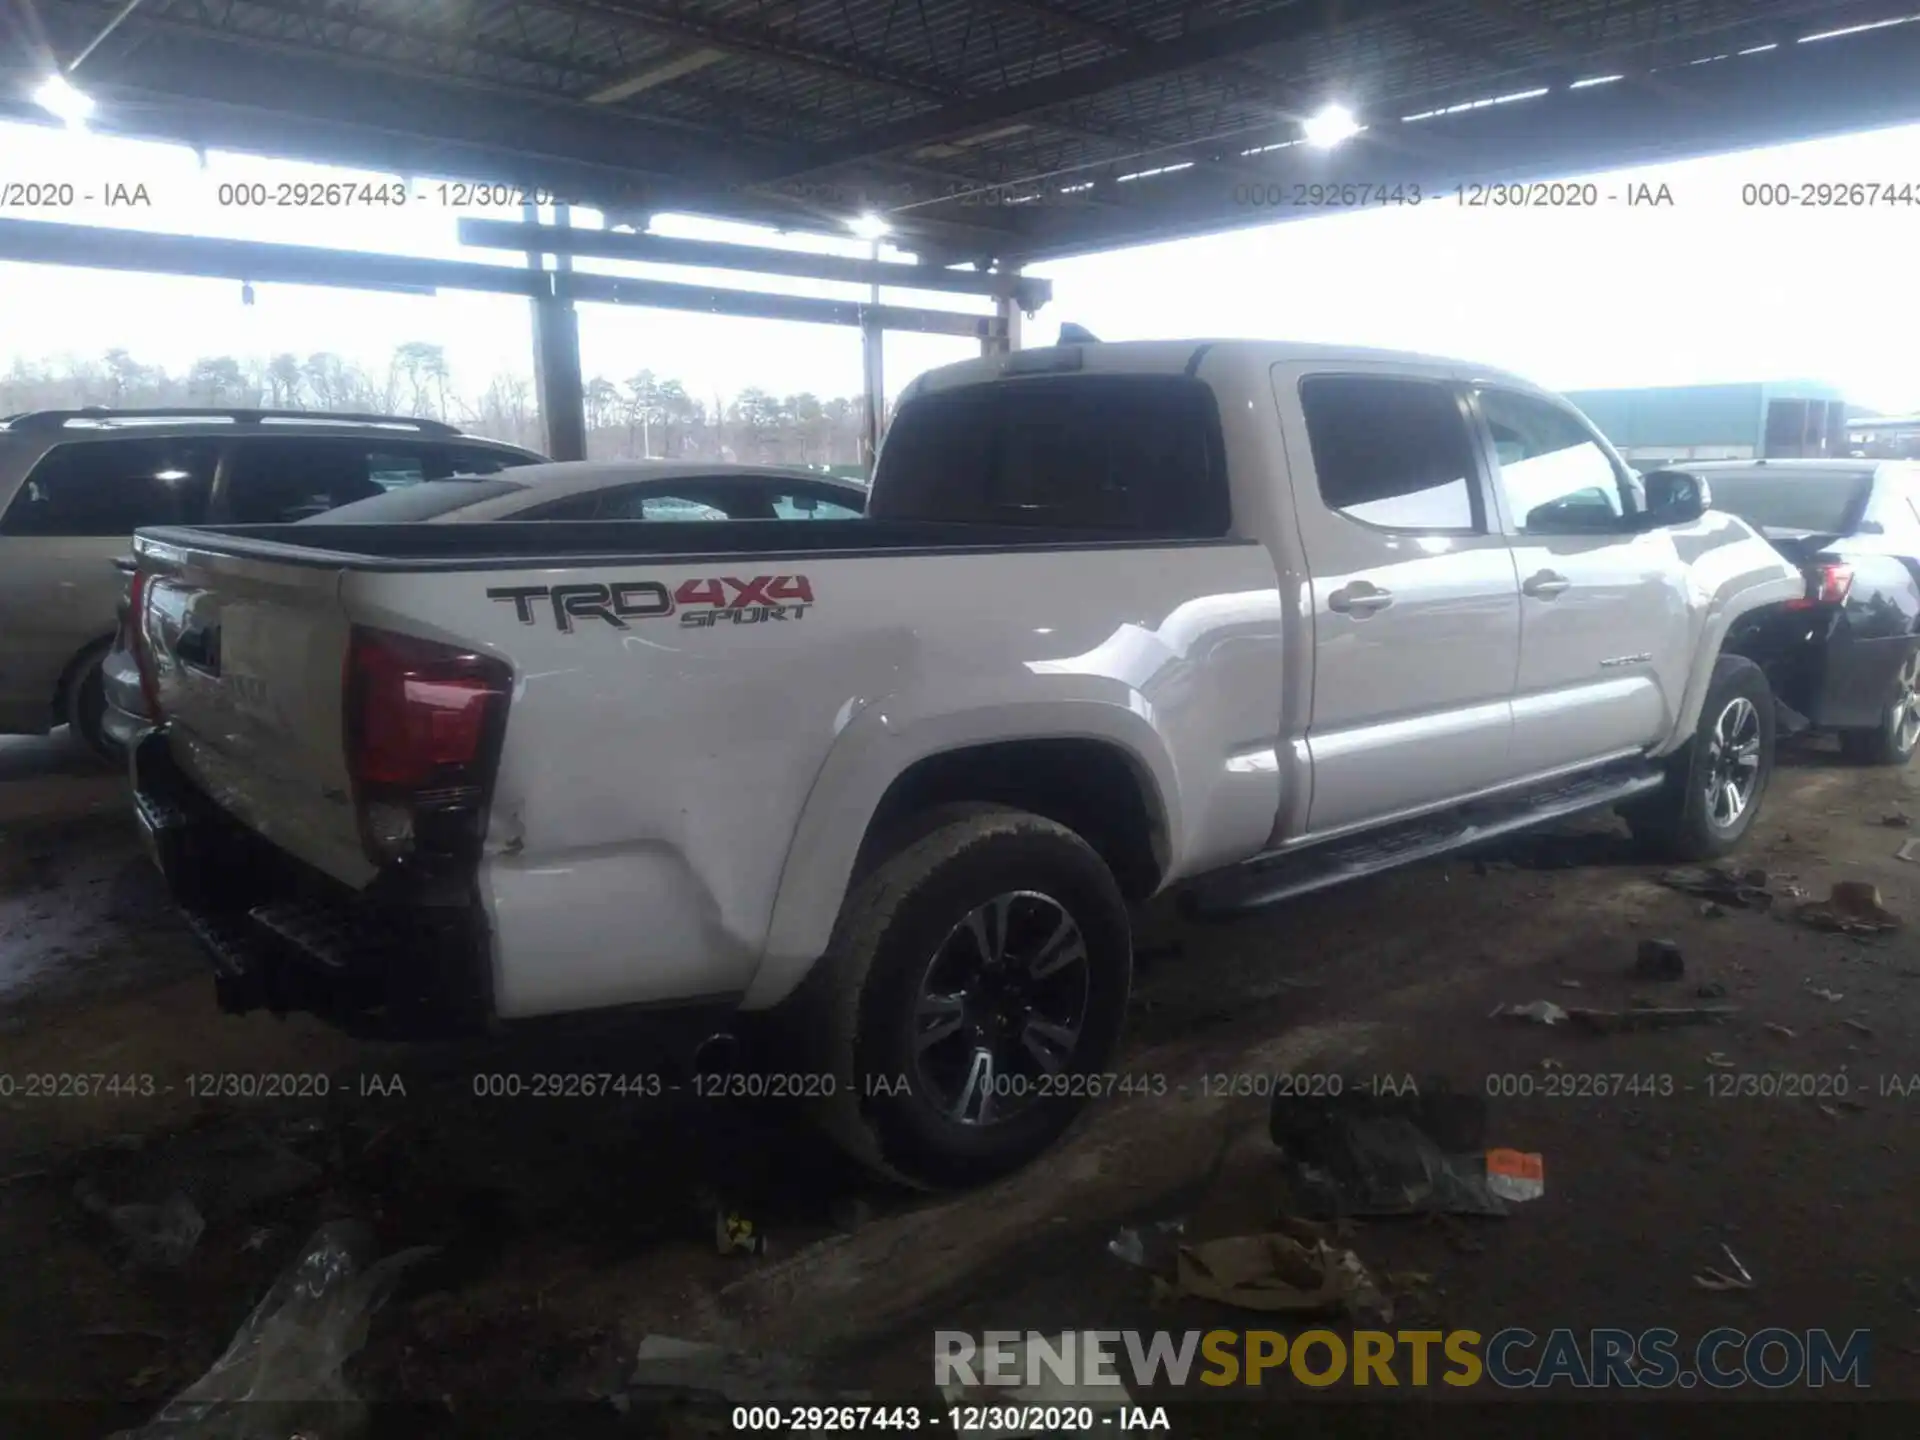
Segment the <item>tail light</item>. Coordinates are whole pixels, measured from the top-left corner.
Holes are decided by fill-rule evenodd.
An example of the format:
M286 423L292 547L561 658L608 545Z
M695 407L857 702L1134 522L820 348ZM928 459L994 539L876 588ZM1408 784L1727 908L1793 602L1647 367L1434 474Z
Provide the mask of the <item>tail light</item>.
M131 574L122 621L119 642L134 659L149 719L156 722L162 718L155 670L145 633L145 613L149 576L144 572L136 570Z
M346 751L368 857L379 863L417 854L460 857L476 852L511 687L511 672L504 662L457 647L363 627L353 628L346 665Z
M1788 602L1786 609L1806 609L1843 604L1850 590L1853 574L1852 567L1844 564L1824 563L1806 568L1807 594L1803 599Z

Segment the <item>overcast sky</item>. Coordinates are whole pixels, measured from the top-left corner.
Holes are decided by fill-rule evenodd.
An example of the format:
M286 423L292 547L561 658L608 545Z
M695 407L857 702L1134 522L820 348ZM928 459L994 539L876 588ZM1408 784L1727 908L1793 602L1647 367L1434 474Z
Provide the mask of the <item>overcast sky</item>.
M1846 181L1906 183L1920 203L1920 126L1602 176L1600 207L1542 212L1464 208L1448 200L1289 223L1039 267L1055 281L1055 300L1028 327L1028 343L1051 341L1061 320L1074 320L1107 339L1252 336L1407 348L1459 355L1516 370L1556 388L1804 377L1835 383L1854 401L1887 411L1920 411L1920 204L1873 209L1756 207L1743 202L1743 185ZM474 395L498 372L531 373L530 324L524 300L450 292L429 298L262 284L250 308L232 283L0 263L0 363L68 354L94 358L113 346L177 370L201 355L334 351L380 367L396 343L418 339L446 346L458 389ZM5 216L476 259L456 243L454 213L429 200L395 211L263 211L218 205L222 182L345 177L354 173L215 153L203 169L191 151L46 128L0 124L0 181L71 180L81 192L144 184L150 209L5 210ZM860 383L858 334L850 329L588 305L580 311L585 372L619 380L647 367L705 398L755 385L779 393L856 394ZM973 341L894 335L886 348L890 393L923 368L975 354ZM775 243L760 231L660 216L661 233ZM583 267L739 284L721 275L584 261ZM1639 181L1671 192L1670 207L1627 207L1626 191ZM858 298L852 287L770 279L767 289ZM889 293L887 299L952 307L985 302ZM816 247L860 255L863 241L821 239Z

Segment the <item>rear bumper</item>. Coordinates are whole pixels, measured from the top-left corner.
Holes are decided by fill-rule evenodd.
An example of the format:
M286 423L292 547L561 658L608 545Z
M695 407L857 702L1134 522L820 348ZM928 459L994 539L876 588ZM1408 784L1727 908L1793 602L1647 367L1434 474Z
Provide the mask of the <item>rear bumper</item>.
M357 1035L397 1039L443 1038L485 1030L492 1018L486 926L469 877L384 877L364 891L354 891L281 851L235 822L174 766L164 731L147 730L143 724L128 753L133 807L144 842L178 907L213 964L221 1007L237 1014L261 1008L311 1013Z
M1835 618L1811 627L1800 640L1782 647L1766 666L1775 691L1785 703L1822 729L1869 729L1878 727L1892 698L1899 669L1912 652L1914 640L1907 636L1861 639L1851 633L1844 619Z

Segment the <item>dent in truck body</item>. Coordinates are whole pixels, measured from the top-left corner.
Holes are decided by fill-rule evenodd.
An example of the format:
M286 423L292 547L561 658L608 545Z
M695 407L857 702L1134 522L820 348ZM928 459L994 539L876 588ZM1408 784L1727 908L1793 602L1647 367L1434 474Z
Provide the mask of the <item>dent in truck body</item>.
M1085 548L901 557L878 553L815 569L815 603L801 626L578 628L564 636L543 630L549 657L517 674L480 885L493 935L494 998L503 1019L699 995L742 994L754 1009L778 1002L826 947L867 823L894 779L926 756L992 741L1089 738L1116 746L1151 785L1152 805L1167 824L1165 882L1260 849L1278 808L1278 775L1228 764L1235 754L1277 743L1274 679L1282 660L1280 604L1265 550L1226 541L1139 552ZM501 653L526 631L508 605L477 613L462 588L433 575L350 575L348 606L371 623L464 624L467 641ZM1038 625L970 624L983 595L1031 595ZM673 590L688 576L679 567L639 565ZM494 588L536 583L539 571L486 576Z

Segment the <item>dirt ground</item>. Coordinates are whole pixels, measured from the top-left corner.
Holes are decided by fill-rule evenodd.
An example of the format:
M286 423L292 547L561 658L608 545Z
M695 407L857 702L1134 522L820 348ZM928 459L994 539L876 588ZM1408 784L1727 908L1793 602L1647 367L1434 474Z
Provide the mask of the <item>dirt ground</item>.
M471 1422L520 1401L582 1400L609 1422L629 1413L623 1386L643 1336L666 1335L788 1355L825 1385L927 1399L932 1330L1258 1327L1272 1319L1190 1297L1168 1300L1106 1248L1119 1226L1181 1217L1188 1241L1271 1230L1288 1202L1262 1099L1234 1076L1375 1075L1491 1096L1487 1142L1544 1156L1545 1194L1498 1219L1357 1221L1340 1236L1393 1294L1398 1324L1481 1330L1668 1326L1691 1338L1715 1327L1871 1330L1874 1395L1920 1396L1920 1145L1909 1125L1920 1098L1920 866L1895 859L1920 782L1905 773L1853 768L1816 740L1785 756L1760 825L1738 862L1769 872L1770 909L1718 906L1656 883L1611 818L1344 888L1229 924L1191 928L1161 909L1140 918L1141 971L1122 1070L1156 1091L1100 1103L1044 1161L984 1192L934 1199L877 1189L822 1148L786 1103L628 1097L509 1099L475 1094L475 1075L648 1070L624 1039L403 1050L353 1043L309 1021L224 1017L121 812L118 780L54 738L0 741L0 1386L7 1414L36 1409L36 1433L90 1434L139 1419L206 1370L317 1223L357 1217L382 1254L425 1245L347 1370L360 1394ZM1734 1007L1720 1024L1606 1034L1490 1018L1506 1002L1627 1010L1641 1004ZM1846 878L1870 881L1907 925L1880 935L1822 934L1797 919L1799 905ZM179 1265L140 1250L121 1205L162 1205L178 1193L205 1225ZM1638 942L1676 940L1687 973L1664 983L1630 976ZM293 1098L205 1094L217 1076L292 1076ZM751 1219L765 1252L719 1254L715 1211ZM1752 1275L1752 1289L1709 1291L1694 1281L1705 1266L1728 1269L1724 1245ZM36 1077L99 1076L78 1096Z

